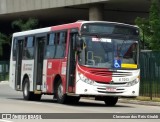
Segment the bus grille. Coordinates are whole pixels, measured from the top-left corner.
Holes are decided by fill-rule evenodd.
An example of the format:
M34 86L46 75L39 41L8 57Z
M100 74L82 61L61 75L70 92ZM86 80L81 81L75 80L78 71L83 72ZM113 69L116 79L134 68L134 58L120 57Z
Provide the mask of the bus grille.
M107 82L95 81L97 84L101 84L114 85L124 85L128 82Z
M103 70L105 71L100 70L102 71L90 70L90 74L91 73L95 75L105 76L116 77L122 77L131 76L132 74L132 72L116 71L107 71Z

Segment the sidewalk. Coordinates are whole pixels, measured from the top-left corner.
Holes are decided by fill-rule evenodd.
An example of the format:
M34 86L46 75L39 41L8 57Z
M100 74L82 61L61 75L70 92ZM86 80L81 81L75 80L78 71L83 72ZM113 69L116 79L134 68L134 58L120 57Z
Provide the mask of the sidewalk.
M137 104L141 105L145 105L156 106L160 106L160 102L147 101L137 100L133 100L122 98L121 97L118 101L118 102L123 103Z

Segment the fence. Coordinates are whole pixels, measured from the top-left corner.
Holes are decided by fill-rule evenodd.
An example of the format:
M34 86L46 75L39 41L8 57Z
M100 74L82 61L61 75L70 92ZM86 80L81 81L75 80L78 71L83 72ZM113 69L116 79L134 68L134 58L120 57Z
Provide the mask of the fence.
M147 96L151 98L152 100L152 97L160 97L160 52L158 51L144 51L140 53L140 64L141 74L140 91L140 95L143 96Z
M8 80L9 74L9 61L0 61L0 81L7 80Z

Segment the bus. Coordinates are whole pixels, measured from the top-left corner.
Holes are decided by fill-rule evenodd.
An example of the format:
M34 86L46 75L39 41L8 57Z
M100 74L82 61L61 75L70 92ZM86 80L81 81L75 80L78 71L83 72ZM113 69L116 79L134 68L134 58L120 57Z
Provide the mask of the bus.
M23 92L23 98L26 100L40 100L42 95L51 95L60 103L75 103L79 101L80 97L93 97L97 100L102 100L108 106L115 106L119 97L135 97L139 95L140 74L139 63L139 30L137 26L122 23L103 21L77 21L77 22L38 29L14 33L12 40L10 63L10 73L9 78L10 86L15 90Z

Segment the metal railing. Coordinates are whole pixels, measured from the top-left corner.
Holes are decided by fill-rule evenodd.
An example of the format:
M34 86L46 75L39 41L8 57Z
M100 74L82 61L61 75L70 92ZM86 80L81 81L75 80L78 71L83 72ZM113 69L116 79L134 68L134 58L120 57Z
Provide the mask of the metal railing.
M151 101L153 97L160 97L160 51L142 51L140 54L140 65L141 73L140 90L140 96L145 96L150 97Z
M9 74L9 61L0 61L0 81L8 80Z

